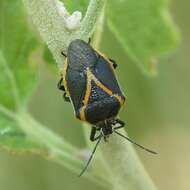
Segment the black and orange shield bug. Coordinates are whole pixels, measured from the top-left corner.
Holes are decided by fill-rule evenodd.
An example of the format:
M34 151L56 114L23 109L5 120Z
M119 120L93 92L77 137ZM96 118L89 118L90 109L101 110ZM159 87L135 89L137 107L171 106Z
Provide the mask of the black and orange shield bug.
M97 142L88 161L86 165L79 175L80 176L85 172L96 150L96 149L102 138L103 138L106 142L110 134L115 133L126 139L132 143L145 150L151 153L155 154L157 153L144 147L138 144L132 140L120 133L118 129L123 128L125 123L117 117L119 111L124 104L125 100L125 96L121 90L121 89L114 71L116 69L117 65L115 61L106 57L101 53L91 47L89 43L79 39L71 41L67 51L67 55L63 54L66 58L63 70L62 76L58 84L58 88L64 92L63 96L65 100L72 103L75 112L75 116L80 120L90 123L92 127L90 137L90 141L97 141Z

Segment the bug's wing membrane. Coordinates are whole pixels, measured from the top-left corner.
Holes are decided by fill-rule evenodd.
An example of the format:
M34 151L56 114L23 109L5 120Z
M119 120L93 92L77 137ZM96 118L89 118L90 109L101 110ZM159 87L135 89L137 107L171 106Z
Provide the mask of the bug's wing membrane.
M111 65L102 57L101 56L98 60L94 70L96 78L103 84L108 88L115 94L117 94L123 96L123 95L120 88L117 80L113 70L111 67Z
M86 75L75 70L69 69L67 71L66 79L67 83L67 87L72 101L74 106L75 112L77 112L80 108L82 105L82 101L84 97L86 89Z

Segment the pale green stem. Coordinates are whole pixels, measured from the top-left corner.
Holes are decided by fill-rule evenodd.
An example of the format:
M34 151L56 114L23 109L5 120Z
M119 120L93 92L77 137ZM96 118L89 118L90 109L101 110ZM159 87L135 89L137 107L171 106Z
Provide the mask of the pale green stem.
M57 63L59 68L62 68L63 62L63 58L61 55L61 51L66 51L67 47L68 39L70 38L70 34L69 30L67 30L64 18L64 16L60 14L58 0L23 0L24 3L33 22L40 34L42 38L49 48L53 55ZM65 15L67 15L68 14L65 9Z
M133 148L131 144L116 134L113 134L110 138L108 143L106 143L102 142L101 147L101 151L103 156L107 163L110 167L110 170L112 174L110 177L110 180L112 184L112 189L115 190L122 190L126 189L133 190L156 190L156 188L150 177L145 170L142 164ZM124 130L120 130L120 132L126 135L127 135ZM151 156L156 156L154 155L148 155ZM144 153L147 154L147 152Z
M105 0L91 0L89 4L87 12L83 19L81 23L76 24L76 28L70 29L68 25L67 21L70 15L69 14L64 6L61 7L59 0L23 0L24 3L32 20L40 34L42 38L48 46L54 57L57 63L60 70L62 70L63 62L63 57L61 54L62 51L67 52L67 48L72 40L77 38L85 40L89 38L93 31L96 25L98 19L104 6ZM60 7L62 12L60 14Z
M2 105L0 103L0 113L2 113L10 118L14 120L16 120L17 117L15 113L11 111Z
M97 25L97 21L98 21L102 14L105 2L105 0L91 0L87 10L87 12L81 24L79 35L80 38L88 39L92 34L92 33ZM99 22L98 23L99 25Z

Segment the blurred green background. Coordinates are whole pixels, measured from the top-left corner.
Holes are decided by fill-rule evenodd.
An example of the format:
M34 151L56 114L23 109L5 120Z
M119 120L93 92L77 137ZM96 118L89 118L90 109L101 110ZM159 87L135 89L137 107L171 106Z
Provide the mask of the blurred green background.
M160 153L156 158L139 150L138 153L150 175L158 187L158 189L167 190L190 190L190 183L189 179L190 175L190 153L189 149L190 145L190 105L189 107L190 99L190 63L190 37L189 12L190 2L186 0L177 1L173 0L171 6L172 16L180 29L182 38L182 43L175 51L159 60L158 71L157 77L148 77L143 74L122 49L110 31L106 28L104 32L101 47L100 49L110 57L116 60L119 66L117 72L119 80L127 97L127 105L122 111L120 115L123 120L127 122L127 130L130 136L136 139L144 145L148 145ZM14 156L3 151L0 154L0 190L40 190L44 189L48 190L71 189L102 189L84 178L79 178L66 169L60 166L36 156L20 155ZM38 87L30 101L30 110L35 117L54 131L62 135L68 140L77 146L83 148L85 144L81 123L74 119L73 111L71 106L63 101L60 92L55 88L59 77L45 64L44 64L39 56L35 61L40 63L39 68L39 73L40 83Z

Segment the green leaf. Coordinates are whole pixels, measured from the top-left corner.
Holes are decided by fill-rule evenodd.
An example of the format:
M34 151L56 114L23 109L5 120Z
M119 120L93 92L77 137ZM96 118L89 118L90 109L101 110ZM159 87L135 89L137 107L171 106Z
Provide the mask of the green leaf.
M34 39L33 35L27 27L26 16L23 11L22 1L18 0L1 0L0 3L0 70L1 74L0 79L0 99L2 104L10 108L14 108L18 104L22 104L26 102L27 98L31 93L35 84L35 73L34 66L30 63L29 65L29 56L34 48L36 44L36 40Z
M41 132L43 136L47 134L56 141L57 136L37 124L31 117L27 116L26 106L26 102L33 89L36 84L35 76L36 76L34 67L30 63L29 55L33 52L36 42L31 31L27 28L26 16L23 10L22 3L20 0L8 1L2 0L4 1L0 1L0 32L0 81L0 146L14 152L23 152L23 151L35 153L44 153L51 152L51 149L57 149L56 145L51 147L41 138L40 133ZM65 145L63 141L63 146Z
M111 0L107 3L108 25L111 31L115 34L117 38L124 48L132 60L133 59L145 72L153 72L156 61L157 58L175 48L178 41L178 35L175 27L170 17L168 10L168 0L121 0L117 1Z

